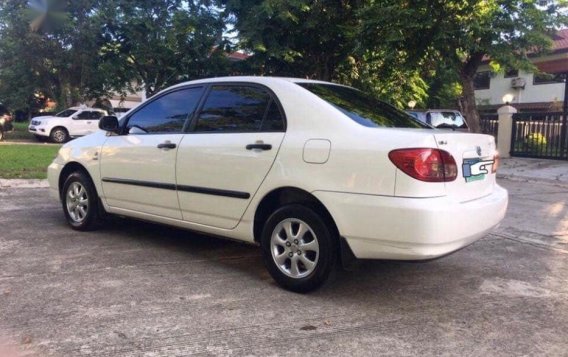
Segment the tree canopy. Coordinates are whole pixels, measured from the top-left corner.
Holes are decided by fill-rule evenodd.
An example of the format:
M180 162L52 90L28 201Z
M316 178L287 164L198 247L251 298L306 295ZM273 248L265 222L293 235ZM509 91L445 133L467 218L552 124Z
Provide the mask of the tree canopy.
M479 129L472 79L483 60L490 59L494 69L509 67L531 69L529 55L546 50L556 29L566 25L567 1L559 0L540 6L541 0L344 0L340 1L322 0L108 0L47 1L47 10L36 4L32 10L24 1L5 0L0 6L0 99L12 108L33 107L43 95L55 99L62 105L142 88L150 95L172 84L185 80L237 73L242 74L292 76L328 80L349 84L403 107L412 99L422 106L450 106L458 97L474 131ZM247 61L237 64L229 62L225 54L238 47L251 55ZM225 40L231 31L235 34L233 41Z
M474 131L479 131L479 118L476 108L473 83L473 78L484 58L492 61L497 69L501 65L513 68L532 68L528 55L544 51L551 46L551 37L559 27L568 24L566 15L567 1L553 1L543 6L537 0L461 0L451 1L415 0L411 1L391 0L376 0L361 12L363 46L369 48L389 48L391 53L404 53L404 66L416 67L425 63L441 63L444 68L453 70L458 77L463 88L463 108Z
M30 105L40 94L55 99L63 107L116 93L124 93L137 89L144 89L149 95L179 81L227 73L227 61L224 52L222 37L224 23L218 12L203 2L188 2L180 0L84 0L64 2L47 2L52 8L38 12L29 8L25 2L14 0L6 0L0 8L0 97L11 108L30 109Z
M149 96L179 81L226 74L228 62L224 50L225 44L222 38L224 23L217 11L198 2L187 2L179 0L155 0L133 1L115 0L106 2L113 12L101 12L103 44L101 48L102 60L106 63L105 70L115 81L115 88L120 88L121 84L135 81L144 88Z

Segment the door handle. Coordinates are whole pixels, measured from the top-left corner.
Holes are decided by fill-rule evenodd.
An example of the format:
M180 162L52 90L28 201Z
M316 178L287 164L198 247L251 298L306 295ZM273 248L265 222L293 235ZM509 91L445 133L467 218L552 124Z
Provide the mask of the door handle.
M174 149L178 146L174 143L169 142L171 141L166 141L166 142L158 144L157 147L157 148L162 149Z
M255 143L256 144L248 144L246 147L247 150L252 150L256 149L266 151L273 149L271 144Z

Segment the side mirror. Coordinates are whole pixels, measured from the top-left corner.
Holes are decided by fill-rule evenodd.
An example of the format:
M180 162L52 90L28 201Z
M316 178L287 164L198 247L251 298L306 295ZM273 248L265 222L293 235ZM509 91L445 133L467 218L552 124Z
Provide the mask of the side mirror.
M118 119L114 116L103 116L99 121L99 128L105 131L110 132L118 132L119 128L119 124Z

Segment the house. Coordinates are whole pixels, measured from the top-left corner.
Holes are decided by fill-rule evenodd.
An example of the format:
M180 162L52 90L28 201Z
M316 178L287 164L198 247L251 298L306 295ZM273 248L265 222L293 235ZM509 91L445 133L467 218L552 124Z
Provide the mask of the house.
M562 111L565 99L566 81L568 70L568 28L557 32L553 38L554 44L550 53L540 56L531 58L531 60L542 73L534 73L513 69L498 73L494 73L490 69L488 61L485 61L479 69L474 80L476 101L480 112L492 113L505 103L509 103L521 112L534 111L548 112L553 111Z

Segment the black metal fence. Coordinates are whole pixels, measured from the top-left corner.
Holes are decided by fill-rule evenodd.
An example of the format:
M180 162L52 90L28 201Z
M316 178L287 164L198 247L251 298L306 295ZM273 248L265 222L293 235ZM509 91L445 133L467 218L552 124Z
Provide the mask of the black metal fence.
M498 133L498 115L496 114L480 114L480 123L481 131L483 134L487 134L492 135L495 137L495 141L497 141Z
M567 119L562 112L550 112L546 113L518 113L513 115L513 123L511 143L511 156L568 160L568 126Z

